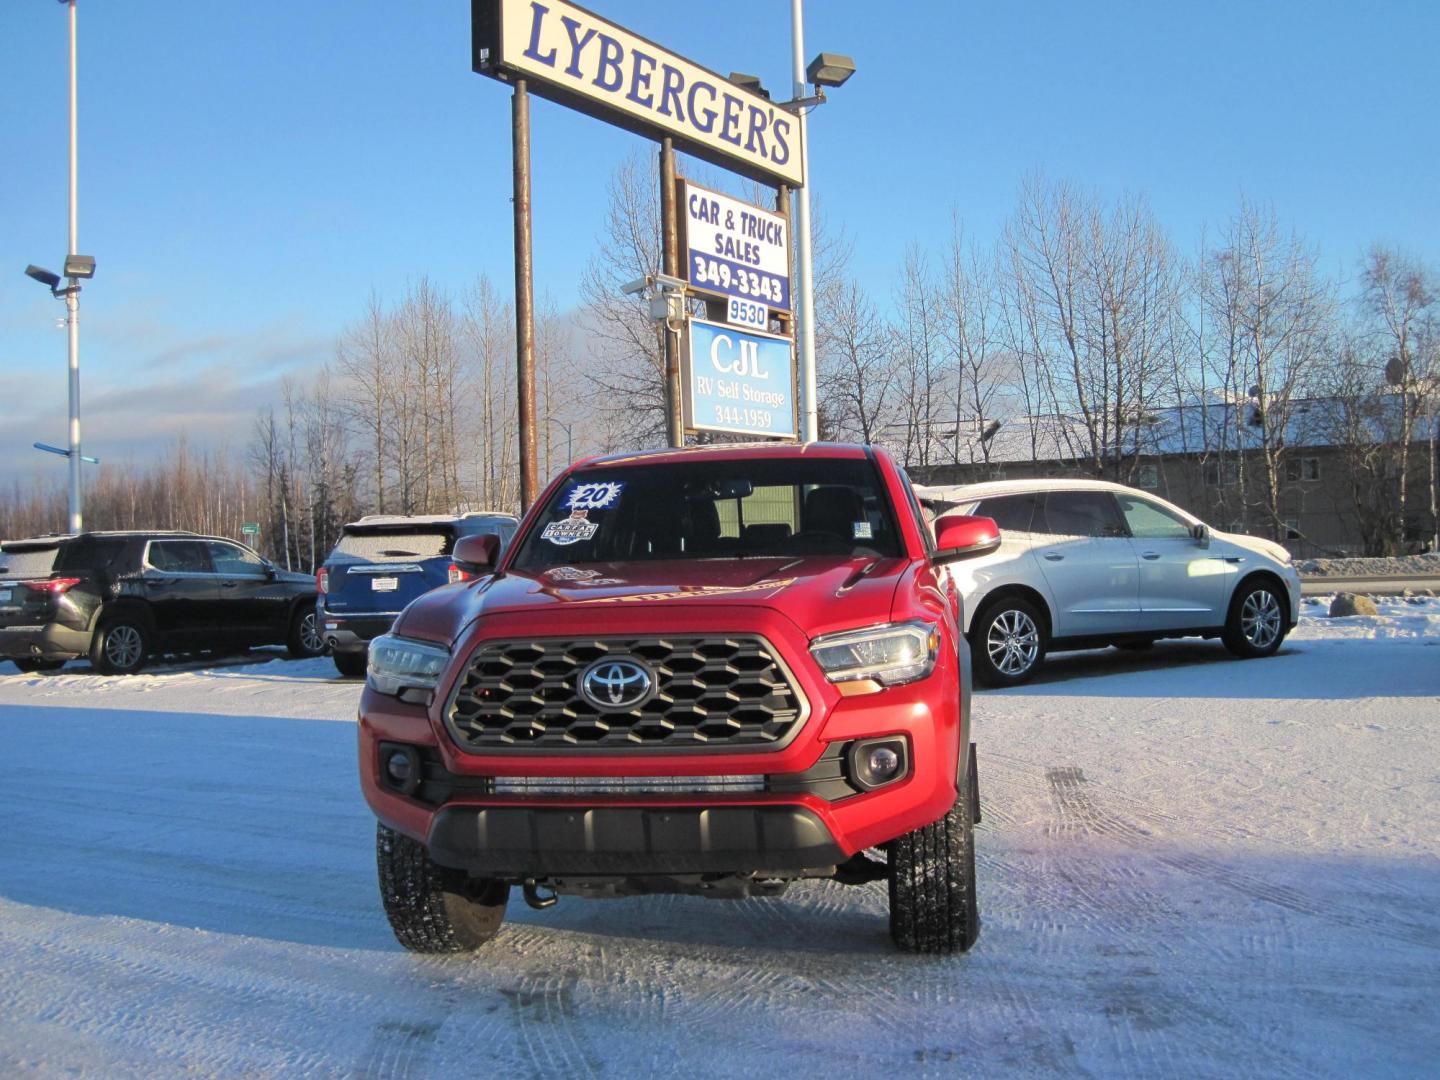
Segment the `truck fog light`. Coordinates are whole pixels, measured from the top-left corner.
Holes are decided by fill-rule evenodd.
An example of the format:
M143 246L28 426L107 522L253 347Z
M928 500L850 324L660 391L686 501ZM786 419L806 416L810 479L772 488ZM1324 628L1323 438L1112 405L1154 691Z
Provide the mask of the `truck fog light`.
M852 745L848 755L850 779L862 790L868 791L902 779L909 774L909 740L902 734L861 741Z
M900 762L899 756L891 747L882 745L869 750L867 760L868 770L872 776L883 782L893 778L899 770Z
M387 785L405 794L410 794L418 787L421 777L420 763L417 752L411 747L394 744L382 744L380 748L380 764L382 775Z

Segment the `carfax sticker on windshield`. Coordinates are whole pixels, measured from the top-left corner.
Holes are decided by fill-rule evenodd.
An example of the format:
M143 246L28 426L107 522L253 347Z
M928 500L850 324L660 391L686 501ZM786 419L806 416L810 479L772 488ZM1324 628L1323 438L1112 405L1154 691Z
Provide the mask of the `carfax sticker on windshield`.
M547 524L541 534L541 538L559 546L567 546L593 537L598 529L598 525L588 520L586 509L572 510L570 517Z
M580 483L570 490L562 500L560 507L571 510L593 510L606 509L614 505L619 499L624 486L623 482L592 482Z

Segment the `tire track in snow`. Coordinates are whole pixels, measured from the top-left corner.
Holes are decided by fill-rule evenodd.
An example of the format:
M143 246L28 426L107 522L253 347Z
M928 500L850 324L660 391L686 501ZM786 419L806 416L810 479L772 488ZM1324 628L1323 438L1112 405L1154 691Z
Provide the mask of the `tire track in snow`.
M419 1022L385 1020L377 1023L361 1064L352 1075L357 1080L418 1080L427 1074L432 1051L441 1023L425 1021Z
M1156 850L1156 836L1130 822L1096 806L1081 785L1086 783L1082 770L1072 765L1046 769L1046 777L1061 807L1066 829L1114 839L1145 854L1166 866L1231 889L1246 896L1306 916L1366 933L1381 935L1405 944L1440 948L1436 933L1421 927L1408 926L1361 911L1349 910L1331 903L1319 903L1299 890L1278 884L1204 856Z

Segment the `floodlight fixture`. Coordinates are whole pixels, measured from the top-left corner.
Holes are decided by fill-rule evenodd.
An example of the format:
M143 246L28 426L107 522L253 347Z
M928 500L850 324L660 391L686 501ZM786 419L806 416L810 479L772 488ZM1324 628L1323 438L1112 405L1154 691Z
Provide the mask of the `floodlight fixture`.
M81 278L88 279L94 276L96 265L95 257L75 254L67 256L64 266L64 276L71 278Z
M737 86L755 93L769 101L771 95L763 86L761 80L758 76L740 72L731 72L728 76L728 81Z
M54 290L60 283L60 277L52 272L31 264L27 266L25 273L34 280Z
M807 82L818 87L838 87L844 84L856 71L855 63L851 57L839 54L821 52L811 61L806 70Z

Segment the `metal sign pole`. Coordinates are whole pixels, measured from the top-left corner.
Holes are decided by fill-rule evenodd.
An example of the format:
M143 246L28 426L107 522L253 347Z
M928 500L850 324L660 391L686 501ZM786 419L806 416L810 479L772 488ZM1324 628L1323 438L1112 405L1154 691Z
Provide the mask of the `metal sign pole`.
M660 160L660 201L662 248L662 272L675 279L680 275L675 159L672 139L667 136L661 139ZM664 385L667 438L670 447L684 446L684 432L682 416L679 346L678 335L670 329L668 318L662 325L664 349L665 379Z
M516 79L512 99L516 338L521 511L527 510L537 496L535 381L532 226L529 110L526 80Z

